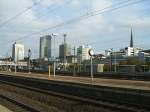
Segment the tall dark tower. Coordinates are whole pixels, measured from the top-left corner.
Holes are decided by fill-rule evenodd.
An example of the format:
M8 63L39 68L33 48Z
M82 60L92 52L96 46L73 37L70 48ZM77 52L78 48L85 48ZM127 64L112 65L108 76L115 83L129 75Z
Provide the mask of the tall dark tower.
M39 55L40 53L40 57L41 59L48 58L48 59L51 58L51 53L52 47L51 49L52 43L52 36L50 35L44 35L46 36L40 37L40 50L39 48L40 52Z
M130 43L130 47L133 47L133 39L132 28L131 29L131 36Z

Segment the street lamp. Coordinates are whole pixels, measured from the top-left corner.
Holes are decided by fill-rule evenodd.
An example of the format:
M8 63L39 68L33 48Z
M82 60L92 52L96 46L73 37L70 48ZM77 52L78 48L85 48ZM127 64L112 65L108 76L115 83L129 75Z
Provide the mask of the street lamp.
M52 32L52 36L54 39L54 62L53 73L55 78L55 67L56 69L55 65L56 67L55 63L56 59L55 61L55 49L56 51L55 46L55 37L58 35L53 33Z
M112 56L113 48L111 48L110 51L110 73L112 70Z
M19 56L18 48L17 51L17 55L16 53L17 57L16 56L14 60L15 66L15 75L17 71L18 58L18 54Z
M76 48L75 47L73 48L74 54L74 65L73 76L77 75L76 74L75 67L75 52Z
M92 60L94 53L95 52L91 49L90 48L89 52L88 52L91 57L91 78L93 82L93 64Z
M67 51L65 50L67 50L67 46L66 41L67 34L63 34L64 40L64 57L63 55L64 59L63 63L64 69L65 72L66 70L66 61L67 63L66 59L66 55Z
M117 62L116 57L116 51L114 51L115 55L115 72L117 72L117 63L116 60Z
M29 73L31 73L30 70L30 63L31 53L31 49L28 49L28 60L29 58L28 62L29 60L28 64L29 63L28 67L29 71Z
M14 64L15 62L15 75L16 73L16 68L17 70L16 65L17 67L16 63L17 64L15 60Z

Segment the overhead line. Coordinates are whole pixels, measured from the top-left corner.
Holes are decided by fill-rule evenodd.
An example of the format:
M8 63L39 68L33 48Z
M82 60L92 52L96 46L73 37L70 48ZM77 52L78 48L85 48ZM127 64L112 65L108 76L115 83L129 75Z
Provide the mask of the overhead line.
M141 0L137 1L128 3L128 0L127 1L121 2L117 4L115 5L119 5L118 4L122 6L114 7L116 8L111 8L111 6L106 7L100 10L92 11L90 13L86 14L83 15L72 19L62 23L55 25L51 27L49 27L45 29L41 30L37 32L34 32L30 34L17 39L15 39L15 41L24 39L25 38L29 38L31 36L44 32L48 30L57 28L58 27L64 26L68 24L70 24L74 22L80 21L81 20L86 19L90 17L96 16L96 15L111 11L113 11L121 8L126 7L130 5L136 4L142 2L146 0ZM105 10L108 8L110 10ZM127 3L129 4L125 4L123 3Z
M85 19L90 17L87 17L92 14L93 17L94 15L93 11L91 12L87 14L87 13L83 15L77 17L69 20L65 22L58 24L55 25L47 28L39 31L37 32L32 33L30 34L17 39L15 40L22 40L23 39L31 36L34 35L44 32L51 29L55 29L55 28L63 26L69 24L73 22L79 21L85 18ZM103 11L102 14L103 12L104 14L104 10L111 8L111 6L110 6L103 8L103 9L94 11L94 12L98 12L99 11L99 12ZM126 3L130 0L125 0L127 1L120 2L114 5L119 5L125 3ZM106 10L108 11L110 10Z
M54 28L60 27L65 25L70 24L74 22L80 21L81 20L86 19L90 17L95 16L99 14L100 14L111 11L116 10L120 8L121 8L131 5L139 3L143 1L144 1L146 0L142 0L138 1L126 4L115 8L109 9L111 10L106 10L106 8L110 8L111 6L103 8L104 9L98 10L93 12L93 11L90 13L77 17L62 23L55 25L51 27L49 27L45 29L38 31L40 32L35 32L21 38L16 39L18 40L22 40L23 39L31 36L34 35L44 32L51 29L56 29ZM128 3L126 2L128 1L124 2L124 3ZM122 3L123 2L119 3L122 4Z
M49 13L61 7L62 7L61 3L60 5L57 6L56 4L56 7L53 8L48 11L47 13ZM36 21L45 16L47 15L42 14L44 15L40 16L36 19L34 20ZM69 0L64 3L67 4L68 4L74 0Z
M14 16L10 18L4 22L0 24L0 27L2 27L7 24L11 21L15 19L23 14L34 7L35 6L37 5L42 1L44 0L38 0L40 1L36 2L31 6L30 6L17 14Z

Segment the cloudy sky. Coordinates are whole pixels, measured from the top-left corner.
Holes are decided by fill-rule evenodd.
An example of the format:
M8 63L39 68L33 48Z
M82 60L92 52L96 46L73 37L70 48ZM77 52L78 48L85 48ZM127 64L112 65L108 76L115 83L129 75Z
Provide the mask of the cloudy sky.
M150 0L41 0L39 3L39 0L0 0L0 52L0 56L6 56L7 52L11 56L12 45L16 40L25 44L25 52L27 52L27 49L31 48L33 57L39 57L39 38L44 35L55 33L59 34L58 35L56 40L57 49L56 53L58 54L58 45L63 42L63 34L66 33L67 35L67 42L71 44L72 47L82 45L90 45L94 49L96 53L102 53L106 49L113 48L114 50L118 50L125 47L129 45L131 27L133 28L133 32L134 42L135 47L140 47L145 49L149 49L150 47ZM80 17L82 19L74 19ZM90 16L88 18L85 16Z

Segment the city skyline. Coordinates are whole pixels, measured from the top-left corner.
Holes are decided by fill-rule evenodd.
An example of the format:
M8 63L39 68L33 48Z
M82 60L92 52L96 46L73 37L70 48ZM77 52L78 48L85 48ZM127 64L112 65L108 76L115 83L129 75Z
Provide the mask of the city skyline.
M19 40L25 44L25 53L31 47L34 57L38 57L39 53L39 48L37 43L39 43L39 38L44 35L55 33L61 34L63 33L67 33L67 40L72 46L89 45L98 52L102 52L106 49L111 48L118 49L125 47L129 45L130 33L130 28L133 27L134 45L137 47L145 48L149 49L149 38L148 38L150 34L149 30L150 26L150 16L148 13L150 9L148 5L150 1L146 0L141 3L129 6L113 11L104 13L69 25L60 27L43 32L40 34L34 35L29 38L26 38ZM95 0L86 2L77 0L71 2L71 1L67 4L68 1L64 0L52 1L44 0L36 6L19 17L0 28L3 31L0 33L1 37L6 37L2 39L1 44L8 47L4 50L0 50L1 55L4 56L11 51L11 46L14 40L32 33L54 25L58 23L61 23L76 17L83 14L90 12L92 10L99 10L109 6L113 7L116 4L120 1L108 0ZM17 0L12 0L12 4L6 0L1 1L2 8L1 12L2 17L0 23L2 23L9 18L16 14L20 11L38 1L23 0L20 6L16 5ZM58 39L56 41L57 50L59 45L64 40ZM58 49L57 54L58 56ZM138 1L134 0L132 1ZM44 13L41 12L44 11Z
M38 57L33 57L32 55L32 59L44 59L49 60L50 58L50 60L54 57L54 51L53 53L51 52L54 48L54 41L53 34L51 35L45 35L41 36L38 44L39 48L39 53ZM134 37L133 32L131 27L130 36L129 45L125 46L122 46L124 47L117 49L119 50L112 49L114 48L104 49L102 54L105 56L107 53L106 54L107 50L109 53L110 51L113 52L119 52L123 50L123 51L127 53L126 54L125 56L138 56L140 51L148 50L149 49L144 49L134 46ZM57 46L55 46L56 53L57 51L58 53L59 54L55 54L56 57L62 59L62 55L64 55L64 43L62 44L62 43ZM73 51L73 45L72 47L68 42L66 42L66 37L65 40L66 44L65 42L65 44L68 45L67 49L68 51L66 56L72 56L73 54L72 49ZM91 46L82 44L83 45L75 46L74 47L76 48L75 52L76 51L75 53L78 57L78 51L80 48L81 47L90 49L94 49ZM14 46L15 44L19 45L23 45L23 49L25 48L23 43L21 42L17 42L13 43L12 57L14 60ZM25 58L29 56L24 55L25 53L27 54L28 52L24 52L23 50L23 57ZM98 54L100 53L95 53L99 51L94 51L96 56ZM30 48L31 52L33 51ZM88 49L87 52L86 54L88 54ZM8 53L7 56L8 58ZM5 56L4 58L6 58ZM114 50L116 51L113 51ZM11 55L10 56L11 58Z

